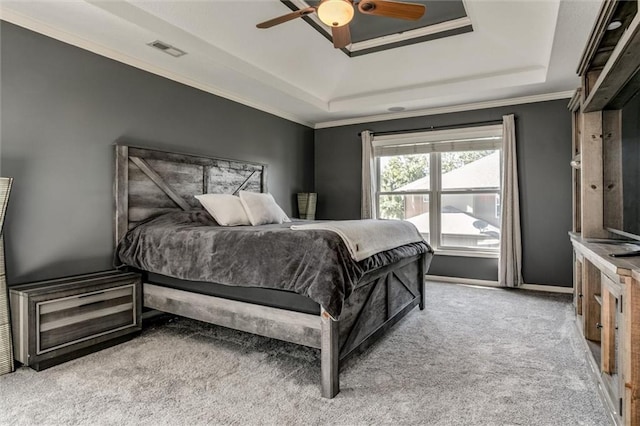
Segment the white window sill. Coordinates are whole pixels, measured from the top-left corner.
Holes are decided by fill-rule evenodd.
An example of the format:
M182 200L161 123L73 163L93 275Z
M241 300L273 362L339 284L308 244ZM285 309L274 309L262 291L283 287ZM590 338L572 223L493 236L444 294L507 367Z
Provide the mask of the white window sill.
M464 257L487 258L493 258L497 259L499 256L499 252L489 252L475 251L455 250L451 250L435 249L435 255L440 256L449 256Z

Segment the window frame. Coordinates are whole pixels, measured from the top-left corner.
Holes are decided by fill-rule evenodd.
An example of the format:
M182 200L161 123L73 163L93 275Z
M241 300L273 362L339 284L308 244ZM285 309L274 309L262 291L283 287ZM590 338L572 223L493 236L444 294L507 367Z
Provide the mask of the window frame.
M374 138L374 151L376 146L382 149L392 148L393 145L399 145L401 149L406 149L412 145L425 147L424 145L445 143L452 148L456 147L455 137L467 138L460 145L465 149L446 149L435 147L428 149L428 152L401 153L393 155L380 155L374 153L376 182L375 205L376 217L380 217L380 196L391 195L411 196L416 195L429 195L429 242L437 254L457 256L498 258L501 247L492 248L444 245L442 240L441 217L442 196L460 194L496 194L501 201L502 168L503 157L502 148L502 125L460 129L460 133L451 130L423 132L422 134L410 133L394 135L381 141ZM465 152L482 150L498 150L500 157L500 186L488 188L469 188L443 189L441 183L442 171L441 154L448 152ZM430 189L426 190L404 191L381 191L381 158L414 154L429 155L429 173ZM475 129L480 138L486 138L487 134L494 133L493 142L489 143L483 140L475 150L468 140L473 137ZM439 132L446 139L439 139Z

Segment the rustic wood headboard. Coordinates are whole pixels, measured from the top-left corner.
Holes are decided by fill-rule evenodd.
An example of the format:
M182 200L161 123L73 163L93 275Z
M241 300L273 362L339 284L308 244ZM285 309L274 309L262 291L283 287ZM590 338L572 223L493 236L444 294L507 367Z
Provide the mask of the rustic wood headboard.
M159 213L181 210L201 209L200 204L193 196L208 193L236 194L239 190L258 192L267 192L267 168L265 164L168 152L124 145L115 145L115 173L114 186L115 206L114 219L115 223L114 234L116 245L129 229L139 222Z

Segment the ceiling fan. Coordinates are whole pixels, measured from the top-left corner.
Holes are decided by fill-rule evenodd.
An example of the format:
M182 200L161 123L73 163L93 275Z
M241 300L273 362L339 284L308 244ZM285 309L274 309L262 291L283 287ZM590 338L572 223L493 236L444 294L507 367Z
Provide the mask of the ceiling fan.
M364 14L411 20L418 20L424 15L426 7L421 4L384 0L361 0L357 3L353 0L322 0L317 7L309 7L257 24L257 28L265 29L315 12L323 23L331 27L334 48L344 48L352 42L348 23L354 18L355 5L360 12Z

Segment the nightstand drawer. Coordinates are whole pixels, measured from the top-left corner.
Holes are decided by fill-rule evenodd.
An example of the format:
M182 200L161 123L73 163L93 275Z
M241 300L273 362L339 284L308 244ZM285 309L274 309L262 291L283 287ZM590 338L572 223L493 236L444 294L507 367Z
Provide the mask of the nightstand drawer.
M135 284L131 284L123 286L59 299L36 303L36 317L38 334L37 349L37 354L41 354L49 351L108 333L120 330L124 327L135 326L136 322L135 305Z
M115 271L97 273L21 285L10 288L15 358L22 363L39 370L111 345L120 341L141 329L141 280L139 274Z

